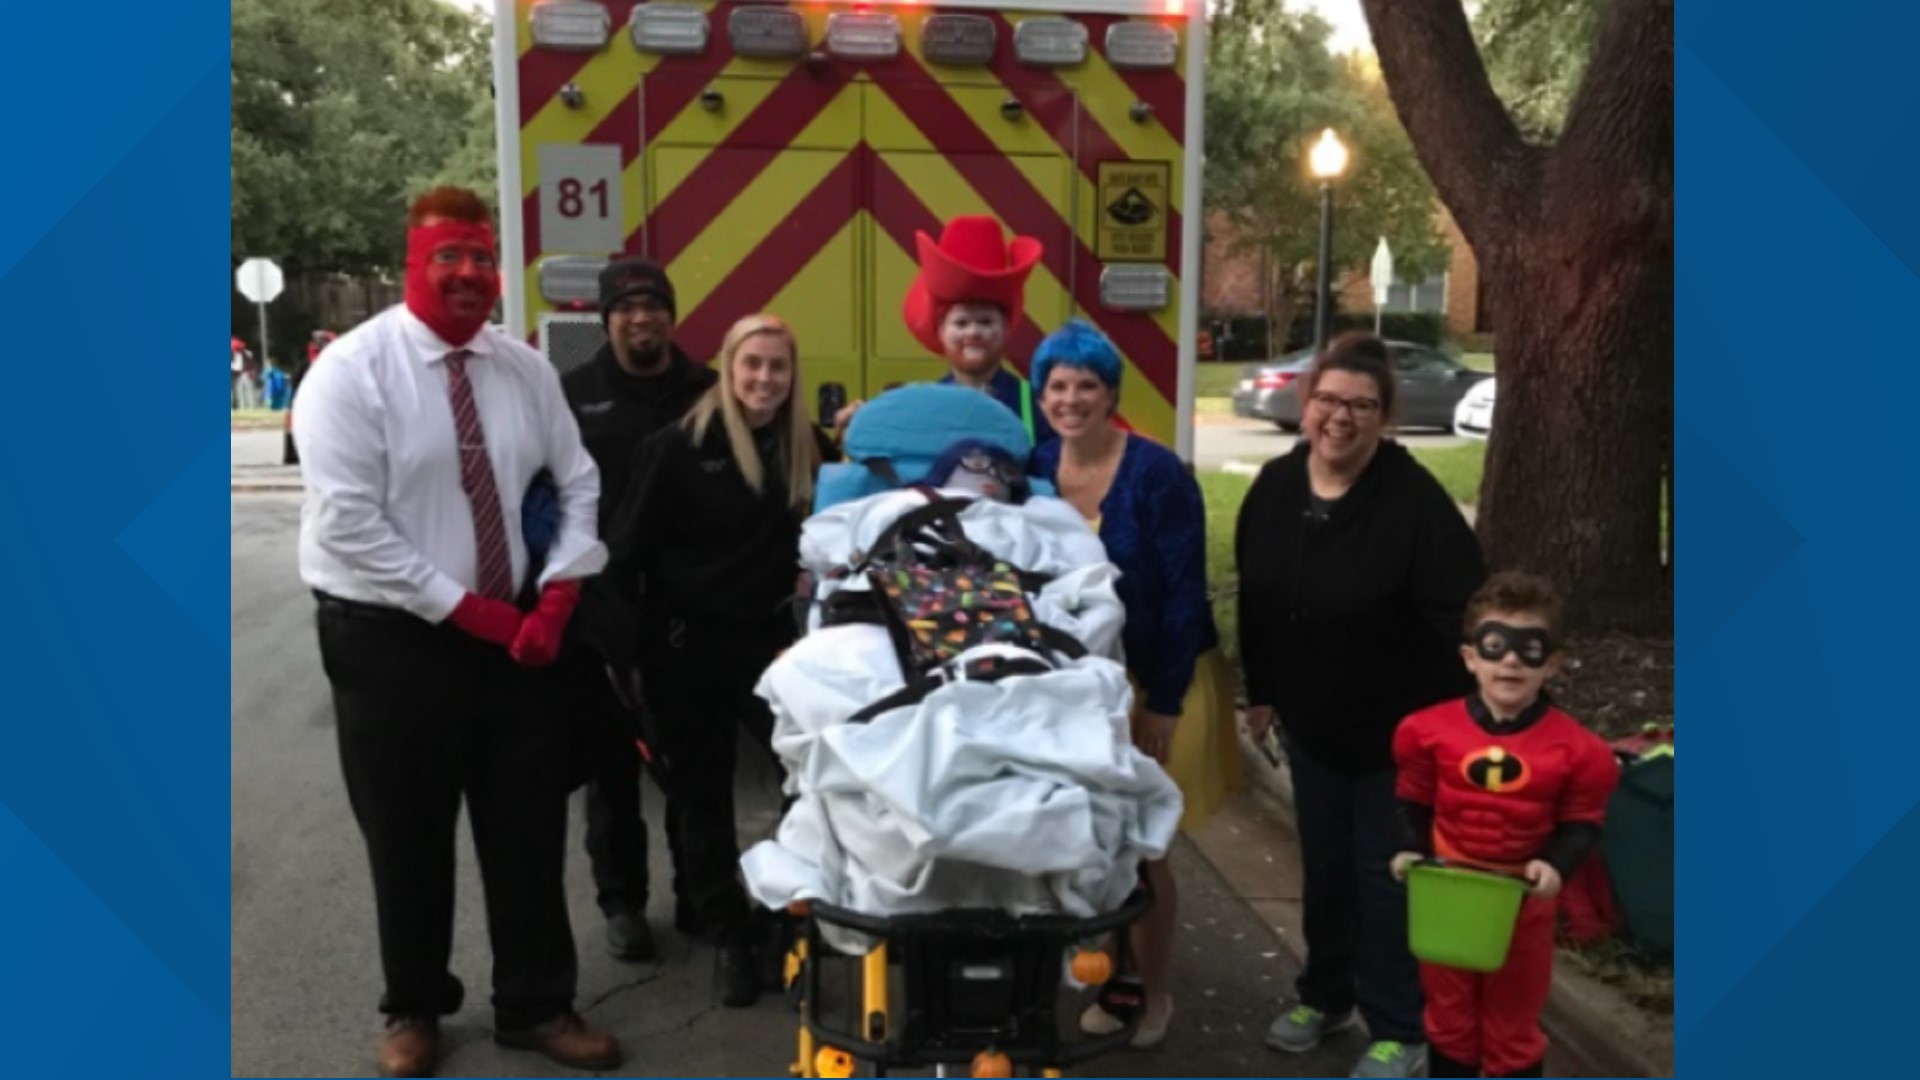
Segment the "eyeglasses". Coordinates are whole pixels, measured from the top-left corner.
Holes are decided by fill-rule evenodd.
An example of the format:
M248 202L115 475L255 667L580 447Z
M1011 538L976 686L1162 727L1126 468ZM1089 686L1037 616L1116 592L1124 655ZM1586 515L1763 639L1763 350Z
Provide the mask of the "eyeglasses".
M1328 392L1320 391L1312 394L1308 400L1311 404L1325 412L1332 413L1345 408L1355 420L1374 418L1381 412L1382 404L1380 400L1368 397L1346 398Z
M453 246L447 246L436 249L431 256L433 263L444 266L454 266L471 259L476 267L485 270L495 269L497 265L496 257L491 252Z
M1510 653L1516 654L1523 665L1532 668L1543 667L1555 650L1554 642L1546 629L1535 627L1514 627L1498 621L1487 621L1477 628L1473 636L1473 645L1478 655L1487 662L1498 663Z
M975 448L965 451L958 463L960 468L970 473L990 476L1011 488L1024 480L1024 472L1018 463L1010 460L1000 459L985 450Z

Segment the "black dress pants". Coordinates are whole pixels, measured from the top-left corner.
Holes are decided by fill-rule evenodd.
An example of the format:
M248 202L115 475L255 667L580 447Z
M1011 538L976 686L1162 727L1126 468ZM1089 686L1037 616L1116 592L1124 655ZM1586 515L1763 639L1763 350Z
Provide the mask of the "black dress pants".
M574 730L584 756L586 844L599 908L609 917L624 911L645 912L649 901L649 838L643 812L641 785L644 770L635 742L638 726L613 689L602 660L590 650L570 643L554 670L565 714L558 722ZM680 864L676 849L674 865Z
M717 944L743 944L754 934L750 903L739 877L739 850L734 794L737 735L742 730L763 746L771 733L771 712L752 690L783 644L777 636L664 616L643 626L641 658L646 698L675 777L667 800L668 830L677 848L677 890Z
M515 666L505 650L399 612L323 599L317 618L322 658L333 691L342 769L349 799L367 847L374 885L385 990L379 1008L388 1015L445 1015L460 1009L464 989L449 969L454 915L456 823L465 800L482 877L492 954L495 1021L502 1031L529 1028L571 1009L576 988L576 959L563 883L569 769L567 740L540 703L551 690L550 675Z

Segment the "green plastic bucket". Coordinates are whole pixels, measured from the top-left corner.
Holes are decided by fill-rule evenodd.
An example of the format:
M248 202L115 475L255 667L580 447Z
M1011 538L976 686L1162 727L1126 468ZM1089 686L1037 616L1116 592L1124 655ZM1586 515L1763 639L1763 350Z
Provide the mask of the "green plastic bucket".
M1512 877L1447 866L1417 864L1408 871L1409 905L1409 943L1412 953L1423 962L1474 972L1494 972L1504 965L1527 885Z

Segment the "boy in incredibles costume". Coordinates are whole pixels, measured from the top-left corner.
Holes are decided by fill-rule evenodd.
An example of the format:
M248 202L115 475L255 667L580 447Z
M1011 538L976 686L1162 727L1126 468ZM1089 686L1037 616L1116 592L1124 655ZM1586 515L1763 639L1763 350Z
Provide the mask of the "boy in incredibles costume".
M1538 1020L1550 993L1557 893L1599 839L1604 810L1619 776L1608 745L1546 699L1541 686L1559 670L1560 602L1550 583L1531 575L1508 572L1490 578L1466 605L1463 659L1478 683L1478 693L1414 713L1396 731L1397 795L1413 831L1413 849L1394 857L1392 872L1403 881L1409 866L1425 857L1519 874L1530 884L1530 896L1522 903L1506 964L1486 975L1421 963L1432 1077L1541 1077L1547 1042Z

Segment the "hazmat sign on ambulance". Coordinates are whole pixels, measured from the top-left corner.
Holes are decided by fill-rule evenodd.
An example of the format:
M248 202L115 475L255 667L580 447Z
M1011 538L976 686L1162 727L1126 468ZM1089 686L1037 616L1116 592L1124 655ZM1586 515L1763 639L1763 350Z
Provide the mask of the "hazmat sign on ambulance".
M1171 184L1171 165L1163 162L1108 161L1100 163L1098 171L1100 207L1098 257L1107 261L1159 262L1167 257L1168 208Z
M1120 417L1135 430L1191 454L1191 394L1198 325L1198 240L1204 3L1186 0L496 0L495 62L506 324L564 370L587 361L604 342L594 281L609 258L643 255L663 265L678 292L674 340L695 362L710 363L735 320L764 310L795 326L808 411L827 418L837 403L943 375L947 366L906 330L900 309L917 265L917 236L960 214L989 214L1045 251L1027 282L1023 320L1007 337L1007 367L1024 376L1040 340L1070 318L1085 318L1115 343L1126 366Z

